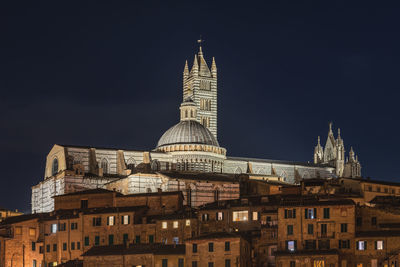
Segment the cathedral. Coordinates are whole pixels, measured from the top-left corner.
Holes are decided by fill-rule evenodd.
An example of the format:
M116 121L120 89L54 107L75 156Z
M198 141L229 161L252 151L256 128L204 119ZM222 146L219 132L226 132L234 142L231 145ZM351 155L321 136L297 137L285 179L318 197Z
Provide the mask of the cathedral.
M183 73L183 95L180 107L180 121L162 134L156 147L147 151L55 144L47 156L44 179L32 188L32 213L47 212L54 210L54 196L94 188L104 188L128 194L164 191L182 191L186 205L197 206L217 200L238 198L241 191L241 177L252 180L292 184L298 183L302 179L312 178L353 177L361 177L361 166L352 148L349 153L349 157L345 160L345 147L339 131L336 139L330 123L325 149L320 145L320 137L314 151L314 163L228 156L226 149L219 145L217 128L218 110L217 92L218 90L216 62L214 56L209 67L200 46L191 66L186 61Z

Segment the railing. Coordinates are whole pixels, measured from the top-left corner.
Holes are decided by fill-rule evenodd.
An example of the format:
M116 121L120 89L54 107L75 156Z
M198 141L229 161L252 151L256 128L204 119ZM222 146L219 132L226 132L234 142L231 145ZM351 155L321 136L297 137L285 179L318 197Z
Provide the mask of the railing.
M319 233L321 232L317 233L317 237L321 239L324 238L335 238L335 232L329 233Z

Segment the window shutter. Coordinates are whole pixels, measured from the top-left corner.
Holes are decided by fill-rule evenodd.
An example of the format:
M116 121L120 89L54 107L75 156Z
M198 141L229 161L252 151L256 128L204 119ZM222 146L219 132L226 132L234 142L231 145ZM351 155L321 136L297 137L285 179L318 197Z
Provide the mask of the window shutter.
M287 216L287 209L285 209L284 212L284 217L286 220Z
M297 240L294 241L294 247L296 251L297 249Z
M356 250L359 250L359 242L361 241L356 241Z
M296 218L296 209L293 209L293 218Z
M317 217L317 210L318 209L314 208L314 219L318 218Z
M347 240L347 248L350 248L350 240Z
M367 250L367 241L364 241L364 249Z
M339 249L343 248L342 247L341 240L338 240L339 244Z
M218 212L216 212L215 219L217 222L218 220Z
M285 241L285 250L288 250L288 241Z
M92 218L92 225L95 226L95 218Z
M107 217L107 225L109 225L110 217Z
M307 213L308 209L306 207L305 212L305 219L308 219L308 211Z
M374 241L375 245L375 250L377 250L377 241Z
M128 217L128 222L126 223L130 224L130 215L126 216Z

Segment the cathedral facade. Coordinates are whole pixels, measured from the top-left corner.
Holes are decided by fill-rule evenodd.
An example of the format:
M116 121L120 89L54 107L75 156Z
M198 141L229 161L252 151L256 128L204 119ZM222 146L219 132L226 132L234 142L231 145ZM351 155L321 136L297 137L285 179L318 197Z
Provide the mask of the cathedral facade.
M115 190L129 194L136 193L153 192L160 189L164 191L181 190L184 194L186 203L195 206L220 199L237 198L240 188L237 177L242 174L250 175L253 179L270 180L293 184L303 179L318 177L325 178L345 176L352 177L361 177L360 164L351 149L348 161L344 160L344 145L339 133L338 138L334 139L331 124L325 149L321 146L319 140L314 152L314 163L227 156L227 150L219 145L217 133L217 63L212 57L211 70L208 66L201 47L190 69L187 60L183 72L183 99L180 108L180 121L169 129L162 135L154 149L146 151L66 145L54 145L47 157L44 179L32 188L32 213L47 212L54 210L54 196L82 190L101 187Z

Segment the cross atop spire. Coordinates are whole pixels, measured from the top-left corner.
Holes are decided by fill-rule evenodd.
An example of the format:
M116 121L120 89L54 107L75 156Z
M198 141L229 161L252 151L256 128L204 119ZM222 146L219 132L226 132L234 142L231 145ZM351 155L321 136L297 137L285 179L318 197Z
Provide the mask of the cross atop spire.
M200 34L200 37L197 41L197 42L199 45L199 56L203 55L202 54L202 42L203 44L205 40L203 39L202 38Z

